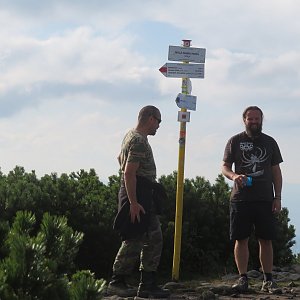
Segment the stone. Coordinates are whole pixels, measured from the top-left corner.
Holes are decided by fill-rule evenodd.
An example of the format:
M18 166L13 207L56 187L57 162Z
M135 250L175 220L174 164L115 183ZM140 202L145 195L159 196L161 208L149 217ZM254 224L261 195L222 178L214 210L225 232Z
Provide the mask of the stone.
M283 295L272 295L264 293L260 291L262 284L262 273L256 270L249 270L247 273L249 280L249 291L244 294L240 294L233 290L231 286L239 276L238 274L228 274L224 276L219 280L216 280L212 282L203 280L186 282L168 282L163 286L171 291L170 300L200 300L204 299L209 300L220 299L218 300L238 299L277 300L296 299L300 299L300 265L291 265L293 266L281 268L277 267L273 269L273 277L276 282L278 282L283 291ZM122 300L122 298L114 296L109 297L104 297L103 300ZM145 299L139 298L138 300L143 300ZM125 300L131 300L133 298Z

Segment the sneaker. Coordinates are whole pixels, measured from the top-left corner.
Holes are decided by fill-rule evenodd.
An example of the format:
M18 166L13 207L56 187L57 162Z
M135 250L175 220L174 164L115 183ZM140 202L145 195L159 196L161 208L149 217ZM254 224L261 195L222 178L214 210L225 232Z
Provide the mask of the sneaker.
M106 293L109 296L116 295L120 297L126 298L127 297L132 297L136 296L137 292L137 289L129 286L126 283L122 282L110 282L107 288Z
M237 282L233 285L232 284L232 288L236 290L241 293L246 292L248 289L248 281L246 277L243 276L239 278Z
M266 292L272 294L282 294L282 291L280 287L278 287L277 283L273 281L263 281L263 282L262 286L261 291Z

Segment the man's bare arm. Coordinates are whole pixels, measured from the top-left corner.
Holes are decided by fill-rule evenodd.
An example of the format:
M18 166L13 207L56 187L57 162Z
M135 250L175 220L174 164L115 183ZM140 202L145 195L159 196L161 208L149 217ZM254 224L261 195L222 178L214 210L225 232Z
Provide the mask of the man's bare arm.
M274 190L275 193L273 205L273 211L275 212L279 212L281 209L281 200L282 182L282 175L281 170L279 164L278 165L272 166L272 175Z
M145 213L145 211L143 207L138 203L136 193L136 173L140 163L136 163L130 162L126 164L124 172L124 177L125 185L130 204L130 208L131 222L134 223L136 218L140 223L140 212Z

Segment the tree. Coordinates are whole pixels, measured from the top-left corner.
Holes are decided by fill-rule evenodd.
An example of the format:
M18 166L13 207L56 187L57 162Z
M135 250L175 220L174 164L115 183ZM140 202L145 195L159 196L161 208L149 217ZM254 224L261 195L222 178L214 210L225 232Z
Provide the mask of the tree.
M278 227L277 225L278 230L276 239L273 243L274 253L274 264L280 266L285 266L291 263L294 257L291 249L295 244L295 229L293 225L289 225L290 220L288 217L288 209L284 207L283 208L279 215L278 213L277 219Z
M88 270L83 270L85 271L80 271L73 275L72 278L70 285L70 299L75 300L98 300L102 298L105 287L105 282L103 279L99 280L94 279L94 274L92 273Z
M102 183L94 170L73 172L69 174L58 175L54 173L37 178L34 171L28 173L21 167L17 167L6 175L0 172L0 258L3 263L13 257L14 249L19 249L23 253L33 253L41 251L55 253L55 262L48 271L57 274L69 274L68 280L78 270L88 270L98 278L108 278L111 274L111 270L114 258L121 242L119 237L112 227L117 210L117 201L121 174L110 176L107 184ZM185 180L184 185L181 255L181 274L188 276L189 274L204 275L211 273L220 275L235 270L235 266L233 258L233 245L229 239L229 201L231 189L222 175L218 175L213 185L203 177L198 176L194 178ZM163 205L161 221L164 238L164 246L161 259L160 274L170 275L173 257L176 198L177 172L171 174L162 176L157 180L165 187L168 197L167 201ZM274 241L274 263L279 266L286 265L297 259L292 255L291 248L294 244L295 230L293 226L289 225L288 211L284 209L278 216L279 229L278 240ZM28 226L28 234L19 231L16 242L12 238L11 231L19 217L19 211L30 212L34 217L34 222L27 221L21 226ZM255 269L258 265L257 240L252 236L249 243L250 249L249 267ZM72 244L68 237L72 236L71 231L83 233L79 245ZM87 274L83 273L78 281L79 286L90 280L84 279ZM33 242L44 247L32 250ZM2 282L7 284L5 275L1 274ZM59 282L64 286L64 278ZM68 253L69 260L63 255ZM13 248L12 245L19 245L18 248Z
M61 217L51 216L47 213L44 214L40 229L35 236L34 229L36 220L33 213L25 211L18 211L8 235L5 243L8 250L8 255L0 262L0 297L4 300L10 300L15 299L24 300L39 299L50 300L60 299L62 300L75 299L74 294L78 293L80 288L85 291L84 295L88 295L92 292L91 296L78 298L76 299L99 299L103 290L104 280L96 281L89 271L77 273L72 277L74 281L70 283L68 278L74 273L74 264L73 262L83 237L83 233L75 232L67 225L66 217Z
M197 177L194 179L186 179L184 183L184 195L182 227L181 254L181 272L183 276L193 274L201 275L216 274L224 274L224 272L230 272L235 270L235 265L233 255L233 244L229 239L229 201L231 189L222 175L218 175L213 185L203 177ZM162 217L162 226L164 234L164 247L162 255L162 269L168 268L172 265L174 225L176 197L175 193L176 189L176 172L168 176L162 176L159 180L166 188L168 196L168 202L165 206ZM278 238L274 243L274 263L278 265L285 265L293 261L293 256L290 248L294 245L295 230L293 226L289 226L288 211L284 208L278 216L279 229L278 234ZM257 240L252 236L249 243L250 252L249 263L249 268L256 268L258 265Z

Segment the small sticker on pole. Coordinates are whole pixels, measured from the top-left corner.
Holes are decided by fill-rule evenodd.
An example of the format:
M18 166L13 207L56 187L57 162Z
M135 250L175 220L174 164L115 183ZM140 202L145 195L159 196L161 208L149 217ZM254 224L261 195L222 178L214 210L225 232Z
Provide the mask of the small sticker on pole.
M185 112L179 111L178 114L178 121L181 122L190 122L190 112Z
M192 84L190 78L182 78L182 91L183 91L188 94L191 94L192 90Z

